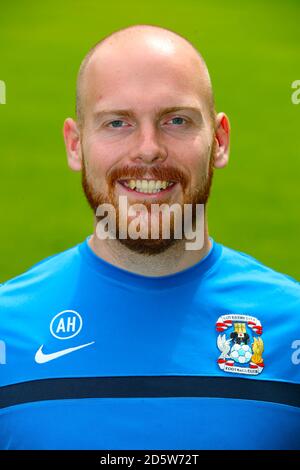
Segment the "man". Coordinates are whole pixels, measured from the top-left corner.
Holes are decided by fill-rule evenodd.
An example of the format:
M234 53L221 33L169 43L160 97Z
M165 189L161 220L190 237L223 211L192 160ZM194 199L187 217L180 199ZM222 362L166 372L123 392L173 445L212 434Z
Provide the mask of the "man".
M70 118L64 122L64 135L70 169L82 172L83 189L95 215L95 232L79 245L38 264L22 275L4 284L1 289L1 338L6 344L6 364L1 367L0 445L6 449L300 449L300 370L298 366L300 293L299 284L288 276L275 272L248 256L225 247L209 237L206 214L200 210L207 202L214 168L222 168L227 164L229 149L229 121L224 113L215 113L210 78L202 57L187 40L172 31L149 25L135 25L112 34L96 45L85 58L79 71L77 89L77 122ZM169 238L162 235L165 211L151 213L154 204L176 207L170 216ZM202 243L187 249L189 233L203 233ZM157 222L159 236L149 236L152 222ZM111 207L115 210L115 222L104 213ZM176 229L189 228L181 237L176 237ZM136 220L143 236L136 236ZM184 212L185 206L193 208L189 216ZM128 209L138 203L135 212Z

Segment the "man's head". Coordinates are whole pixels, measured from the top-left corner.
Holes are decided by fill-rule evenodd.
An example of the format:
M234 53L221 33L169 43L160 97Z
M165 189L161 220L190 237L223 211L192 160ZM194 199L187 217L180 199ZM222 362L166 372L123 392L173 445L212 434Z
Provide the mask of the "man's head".
M197 50L184 38L169 30L149 25L135 25L113 33L92 48L83 61L78 75L76 104L77 122L69 118L64 123L64 133L70 167L76 171L82 170L83 189L94 212L100 203L110 202L118 209L118 197L126 194L129 204L141 202L149 208L151 203L184 204L207 203L214 167L223 167L227 164L229 143L229 127L226 115L215 113L211 81L204 61ZM121 240L126 245L133 250L151 254L164 250L177 241L172 240ZM159 191L152 193L154 183ZM153 180L148 185L140 181Z

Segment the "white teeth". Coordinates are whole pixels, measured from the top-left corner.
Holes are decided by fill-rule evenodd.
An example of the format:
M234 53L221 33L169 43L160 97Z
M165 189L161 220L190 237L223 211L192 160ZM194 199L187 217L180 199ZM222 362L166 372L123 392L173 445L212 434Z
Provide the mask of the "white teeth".
M155 189L155 181L151 180L148 184L148 188L150 191L154 191L152 190Z
M148 191L148 183L145 179L144 181L143 179L141 188L146 191L147 189Z
M158 180L136 180L132 179L128 181L124 181L125 186L126 186L133 190L133 189L138 192L149 193L156 193L162 190L167 188L168 186L174 184L170 182L165 180L162 181Z

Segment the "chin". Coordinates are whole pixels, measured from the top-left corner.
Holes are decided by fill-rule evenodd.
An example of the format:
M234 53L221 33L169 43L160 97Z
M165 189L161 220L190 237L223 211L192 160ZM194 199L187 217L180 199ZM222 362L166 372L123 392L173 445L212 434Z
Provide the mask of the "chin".
M133 252L144 255L157 255L162 253L169 249L181 240L175 239L159 239L155 240L151 239L142 239L140 238L135 240L128 238L126 239L118 239L119 243L120 243L127 248Z

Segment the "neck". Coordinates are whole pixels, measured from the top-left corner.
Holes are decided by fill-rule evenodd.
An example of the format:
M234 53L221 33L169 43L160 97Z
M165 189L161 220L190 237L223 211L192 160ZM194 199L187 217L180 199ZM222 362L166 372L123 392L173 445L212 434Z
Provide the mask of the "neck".
M207 255L211 247L211 243L209 239L207 225L205 220L204 231L204 242L202 248L195 250L186 250L186 240L178 240L174 245L167 249L162 253L154 255L148 255L137 253L124 246L117 240L110 239L102 240L98 238L95 230L89 241L89 245L95 254L106 261L118 267L137 274L148 276L162 276L179 272L194 265Z

